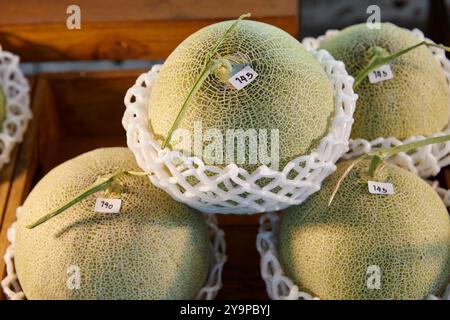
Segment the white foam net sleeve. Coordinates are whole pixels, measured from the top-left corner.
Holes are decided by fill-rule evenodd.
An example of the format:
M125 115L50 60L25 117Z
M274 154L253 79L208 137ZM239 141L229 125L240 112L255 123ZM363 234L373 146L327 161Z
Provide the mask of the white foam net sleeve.
M226 248L225 237L225 232L218 227L216 217L210 214L205 214L204 217L209 230L211 254L211 258L208 276L204 285L200 290L196 297L197 300L211 300L216 297L222 286L222 275L223 267L227 259L225 252ZM26 296L22 291L14 266L14 251L16 227L16 222L14 222L7 231L7 238L9 245L4 256L4 260L6 264L6 276L1 282L2 289L7 299L14 300L26 300ZM16 212L17 218L19 218L22 213L21 207L19 207Z
M222 286L222 275L223 267L227 259L225 252L226 252L225 232L218 227L217 220L213 214L205 214L205 218L209 228L210 234L212 259L209 274L205 286L201 288L196 298L198 300L213 300L217 295Z
M421 177L426 178L437 175L442 168L450 164L450 141L422 147L408 153L400 153L394 157L389 158L387 161L395 164L408 170ZM425 139L427 137L421 136L414 136L404 140L400 140L394 137L380 137L370 141L363 139L351 139L349 144L350 148L349 152L342 157L346 159L352 159L357 157L372 150L391 147ZM428 47L435 59L437 63L441 66L447 81L448 88L450 92L450 62L447 58L443 49L432 47ZM323 40L340 32L336 30L329 30L324 35L317 38L305 38L303 41L304 45L313 48L318 48ZM410 32L417 38L418 42L423 41L434 42L426 37L419 29L415 29ZM450 134L450 122L442 132L438 132L432 135L434 137Z
M353 79L346 71L343 63L335 60L326 50L316 50L309 48L309 50L321 65L333 85L335 102L335 116L328 133L320 142L319 146L310 154L299 157L289 162L282 171L276 171L262 165L251 174L234 164L230 164L223 168L207 165L198 157L191 157L179 152L161 148L148 129L148 105L152 85L162 65L155 65L149 72L142 74L128 91L124 100L126 108L122 122L126 131L128 147L132 150L140 167L145 171L154 173L149 178L155 186L163 189L176 200L184 203L202 212L210 213L249 214L280 210L289 206L302 203L308 196L320 189L321 182L336 169L335 163L348 149L348 141L351 129L357 96L352 89ZM257 182L263 179L269 179L270 183L262 188ZM197 181L196 185L191 185L190 181Z
M19 68L19 57L7 51L3 51L0 46L0 86L3 90L6 100L6 117L2 124L0 130L0 169L10 161L10 156L15 144L20 143L27 128L28 122L33 116L30 109L29 86L28 82Z
M260 255L260 267L262 277L266 285L266 289L269 297L274 300L306 300L319 299L306 292L302 292L294 282L286 276L284 272L278 256L277 247L278 232L280 224L280 217L275 213L267 213L260 217L260 225L256 243L257 250ZM436 191L444 202L447 208L450 209L450 190L439 187L438 181L428 181ZM431 294L425 299L430 300L450 300L450 282L441 298Z

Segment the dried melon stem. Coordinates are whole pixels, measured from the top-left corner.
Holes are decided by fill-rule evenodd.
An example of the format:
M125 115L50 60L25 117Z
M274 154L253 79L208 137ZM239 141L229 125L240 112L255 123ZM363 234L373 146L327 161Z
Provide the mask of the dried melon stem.
M219 48L228 36L235 28L242 19L252 16L248 13L240 16L224 33L221 37L219 37L214 45L208 53L205 59L202 70L196 80L193 86L187 96L176 117L174 122L168 132L167 136L162 144L162 148L166 147L170 141L173 133L178 126L187 108L194 97L206 79L212 72L216 72L216 75L222 80L227 75L228 69L228 65L226 59L220 59L213 60L213 58Z
M418 47L423 45L428 46L440 48L450 53L450 47L445 46L441 44L437 44L426 41L421 42L408 48L403 49L391 54L390 55L386 49L377 46L371 47L368 49L367 53L370 58L368 65L365 68L361 70L355 78L355 81L353 85L353 89L356 89L360 84L369 74L371 72L381 66L387 64L397 58Z
M388 148L381 149L364 154L353 160L349 166L338 180L329 201L328 205L330 206L333 200L343 181L349 174L356 165L362 161L368 159L372 159L369 166L368 171L368 177L374 177L376 171L380 166L384 165L386 159L395 155L402 152L406 152L423 147L428 145L450 141L450 135L445 135L443 136L426 138L426 139Z
M239 52L237 52L233 55L228 55L221 57L212 60L211 73L212 74L219 79L222 83L227 84L230 78L236 73L242 69L246 66L251 64L250 59L246 55Z
M113 181L107 186L103 190L108 197L120 197L120 196L125 190L125 186L123 182L117 179ZM94 185L102 183L110 178L110 176L101 176L103 177L98 177L96 183L95 181Z
M230 77L232 73L233 67L230 60L222 58L213 61L213 65L211 68L212 72L218 79L224 83L226 83Z

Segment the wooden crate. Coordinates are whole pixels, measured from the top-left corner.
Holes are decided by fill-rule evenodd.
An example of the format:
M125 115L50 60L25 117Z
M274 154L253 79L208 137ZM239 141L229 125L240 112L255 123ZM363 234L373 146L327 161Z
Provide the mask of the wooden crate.
M184 0L133 0L124 2L105 0L100 4L85 0L76 1L81 8L82 30L68 30L65 25L66 9L72 1L58 0L23 0L3 4L0 13L0 44L7 50L19 54L23 61L83 60L110 59L114 60L131 59L164 59L187 36L204 26L219 20L232 19L245 12L252 12L253 19L275 24L295 36L298 32L298 9L296 0L229 0L221 7L223 1L209 0L192 1ZM7 230L15 218L15 211L22 203L36 182L52 168L64 161L94 148L126 145L125 132L120 122L124 111L123 99L127 90L144 70L119 71L61 73L41 74L30 79L32 86L32 108L34 115L22 144L14 149L12 161L0 171L0 255L4 253L8 244L6 237ZM223 278L224 286L217 298L226 299L266 299L267 295L259 271L259 258L255 245L259 216L221 216L218 221L226 233L228 261L225 265ZM0 259L0 278L5 276L5 263Z

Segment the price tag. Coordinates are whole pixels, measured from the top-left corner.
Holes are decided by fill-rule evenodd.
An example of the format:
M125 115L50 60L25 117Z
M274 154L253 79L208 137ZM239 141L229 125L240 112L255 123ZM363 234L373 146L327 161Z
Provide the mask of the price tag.
M94 210L95 212L104 213L119 213L120 211L122 200L120 199L115 199L97 198L96 201Z
M370 83L376 83L392 79L393 78L393 74L391 68L389 64L385 64L387 65L383 65L376 69L375 69L368 74L369 79Z
M390 183L385 183L372 181L368 181L368 187L369 193L374 194L378 194L387 195L394 194L394 189L392 184Z
M232 76L228 81L238 90L239 90L245 87L252 82L253 82L258 75L250 66L247 66Z

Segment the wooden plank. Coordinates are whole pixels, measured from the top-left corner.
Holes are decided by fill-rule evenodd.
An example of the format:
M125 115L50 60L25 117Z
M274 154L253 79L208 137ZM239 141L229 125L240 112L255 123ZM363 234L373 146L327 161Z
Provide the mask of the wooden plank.
M0 42L5 49L20 54L22 61L50 61L73 60L109 60L142 59L156 60L165 59L176 47L186 37L205 26L224 19L203 19L199 20L147 21L143 22L124 21L118 22L95 22L83 24L82 30L68 30L64 24L49 23L36 25L0 25ZM275 25L295 36L298 34L298 25L297 16L266 17L256 18L255 19Z
M65 134L70 138L77 135L86 136L104 136L111 135L120 136L126 139L121 122L125 108L123 100L127 91L134 83L138 77L145 70L130 70L126 71L106 72L92 72L86 73L80 72L66 73L62 76L58 74L47 74L42 76L48 80L52 90L55 100L58 122L64 129Z
M17 144L14 148L11 155L9 163L4 166L0 171L0 226L4 214L7 202L8 197L10 193L10 189L12 181L16 166L16 162L18 157L20 144ZM34 78L27 78L30 86L30 94L32 94L34 87L34 82L35 84Z
M32 179L36 170L36 150L35 146L36 138L36 121L33 121L38 114L36 106L36 100L32 99L32 105L31 107L34 113L34 119L30 123L22 144L18 146L18 149L13 179L11 181L7 202L3 212L0 228L0 252L2 257L9 244L6 237L8 228L14 222L16 217L15 212L17 207L21 205L31 186ZM6 268L3 258L0 261L0 276L2 280L5 276ZM33 85L30 94L34 99L35 86ZM0 299L4 299L3 292L2 290L0 293ZM34 82L29 83L34 84Z
M108 0L97 1L87 0L79 0L75 1L69 0L19 0L15 1L2 1L0 16L0 25L19 25L28 24L61 23L65 24L67 17L66 11L68 6L74 4L81 8L82 22L100 22L174 20L186 20L219 19L234 18L245 12L250 12L256 17L273 17L294 15L297 9L297 0L279 0L275 1L265 0L227 0L225 5L224 1L214 0L130 0L126 1Z
M35 141L33 145L36 149L39 166L42 171L47 171L54 167L57 163L53 160L60 151L63 138L62 133L63 125L58 117L56 108L57 108L52 88L45 77L40 76L37 81L36 92L33 98L34 99L36 112L35 119L36 124Z
M19 146L16 146L13 150L11 156L10 162L0 170L0 227L4 216L7 204L8 198L10 194L11 183L12 183L14 172L19 151Z

